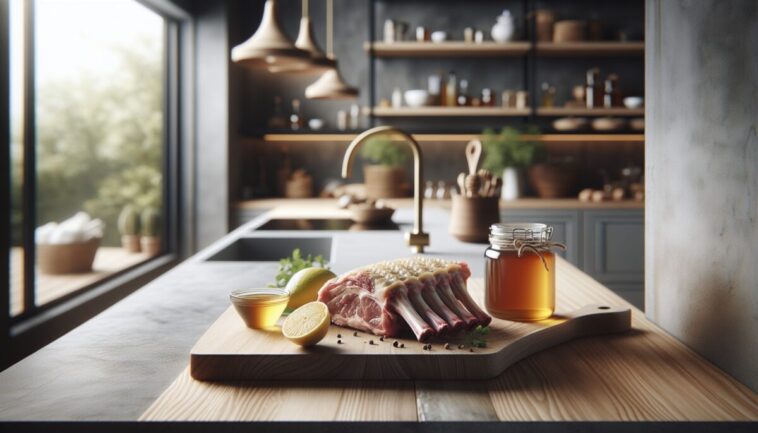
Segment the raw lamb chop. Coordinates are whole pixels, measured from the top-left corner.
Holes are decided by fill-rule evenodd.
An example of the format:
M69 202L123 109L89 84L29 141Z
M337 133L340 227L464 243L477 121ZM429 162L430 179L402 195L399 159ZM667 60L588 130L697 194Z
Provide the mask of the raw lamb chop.
M465 262L455 262L422 256L381 262L351 271L327 282L319 291L318 300L327 304L334 324L386 336L396 336L401 332L403 321L408 325L419 341L424 341L434 335L441 335L464 328L469 329L478 325L486 326L492 320L471 298L466 288L466 281L471 274L469 267Z

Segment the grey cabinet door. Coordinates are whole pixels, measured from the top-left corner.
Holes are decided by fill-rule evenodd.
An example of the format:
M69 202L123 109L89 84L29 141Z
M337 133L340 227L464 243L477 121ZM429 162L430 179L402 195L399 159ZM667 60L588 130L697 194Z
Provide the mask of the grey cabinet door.
M640 283L644 280L644 215L642 210L584 211L584 220L585 241L584 248L584 270L601 282Z
M581 237L580 226L580 211L560 210L521 210L505 209L501 211L501 219L503 223L516 222L531 222L542 223L553 227L553 241L565 244L568 250L558 253L573 264L581 268L582 264L582 250L580 241Z

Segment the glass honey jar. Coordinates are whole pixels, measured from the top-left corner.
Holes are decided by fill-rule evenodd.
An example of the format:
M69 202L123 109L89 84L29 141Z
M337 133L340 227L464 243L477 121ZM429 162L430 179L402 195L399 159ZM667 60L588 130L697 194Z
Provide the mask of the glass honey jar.
M502 319L516 321L536 321L548 318L553 314L555 307L555 255L552 250L556 248L566 249L564 245L551 241L553 229L544 224L534 223L509 223L491 225L489 238L490 246L485 252L485 307L492 316Z

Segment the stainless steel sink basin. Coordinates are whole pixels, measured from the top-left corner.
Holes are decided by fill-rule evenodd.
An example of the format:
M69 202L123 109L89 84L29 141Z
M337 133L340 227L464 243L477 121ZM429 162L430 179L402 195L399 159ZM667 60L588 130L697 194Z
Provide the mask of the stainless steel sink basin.
M207 261L259 261L263 262L278 261L282 258L291 256L293 250L299 248L304 256L309 254L322 255L329 261L331 255L332 241L331 237L300 237L296 238L288 237L245 237L237 240L207 259Z

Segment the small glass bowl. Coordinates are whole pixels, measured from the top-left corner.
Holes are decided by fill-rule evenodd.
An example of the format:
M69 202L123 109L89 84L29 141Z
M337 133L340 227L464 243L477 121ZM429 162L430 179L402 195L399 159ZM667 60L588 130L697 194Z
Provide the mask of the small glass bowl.
M249 289L241 289L231 292L230 299L236 310L247 326L254 329L265 329L273 327L281 316L285 309L289 301L289 294L285 289L279 288L251 288Z

